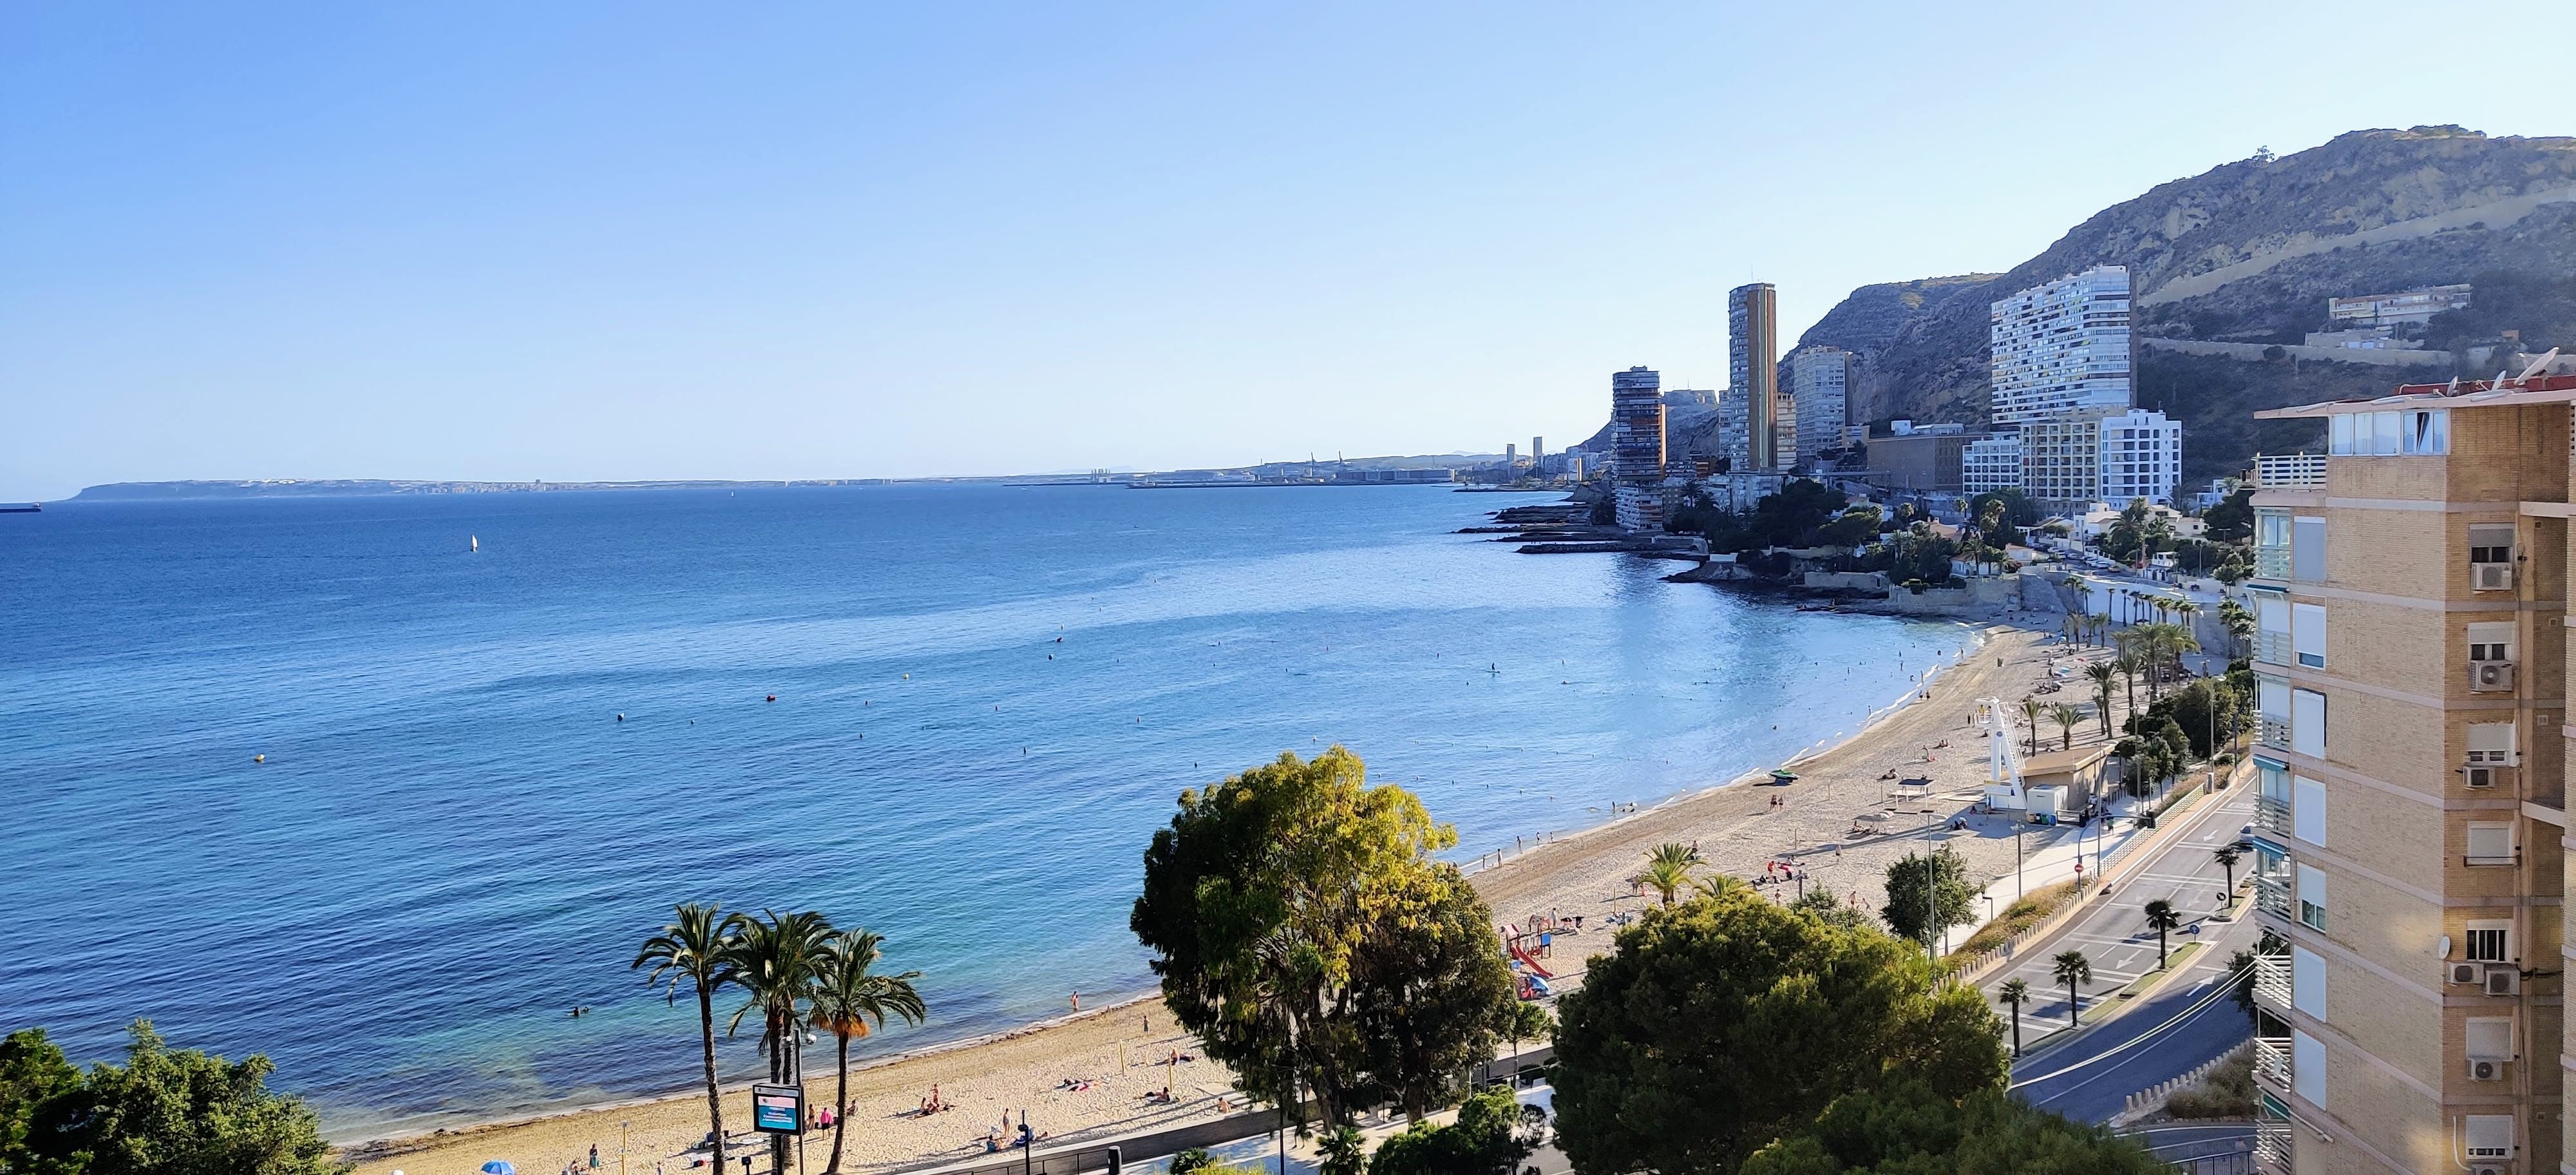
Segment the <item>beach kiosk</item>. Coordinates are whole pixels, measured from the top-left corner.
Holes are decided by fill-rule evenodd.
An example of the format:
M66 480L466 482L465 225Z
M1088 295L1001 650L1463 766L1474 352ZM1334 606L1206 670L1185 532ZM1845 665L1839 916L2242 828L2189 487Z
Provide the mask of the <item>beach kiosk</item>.
M2106 772L2110 749L2105 744L2043 753L2031 756L2022 763L2023 790L2030 798L2029 807L2033 812L2048 811L2064 815L2077 815L2097 797ZM2043 806L2041 798L2044 791L2047 801Z

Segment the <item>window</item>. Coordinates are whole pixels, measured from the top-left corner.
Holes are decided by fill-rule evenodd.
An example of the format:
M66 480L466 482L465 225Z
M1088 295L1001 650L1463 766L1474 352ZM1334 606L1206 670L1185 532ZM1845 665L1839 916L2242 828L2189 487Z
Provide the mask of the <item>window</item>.
M2322 782L2298 776L2293 782L2293 835L2305 842L2322 847L2326 844L2326 797Z
M2510 621L2472 622L2467 627L2469 659L2473 661L2512 661L2512 645L2516 624Z
M2472 724L2467 730L2467 762L2472 765L2509 765L2513 764L2514 725L2510 723Z
M2326 520L2321 517L2296 517L2293 526L2291 570L2293 579L2305 582L2321 582L2323 578L2323 560L2326 535Z
M2464 1133L2466 1157L2472 1160L2510 1158L2513 1147L2513 1115L2466 1115Z
M2323 668L2326 663L2326 640L2325 635L2326 613L2324 606L2311 604L2297 604L2292 607L2293 646L2298 664L2310 668Z
M2306 864L2294 863L2296 882L2299 920L2312 929L2325 930L2325 876L2322 871Z
M2322 957L2303 947L2294 946L2292 950L2292 975L2293 1005L2296 1009L2320 1020L2326 1019L2325 970Z
M2294 1029L2292 1047L2292 1080L2294 1094L2314 1105L2324 1106L2326 1091L2326 1058L2322 1041Z
M2512 1019L2508 1017L2472 1017L2465 1020L2466 1036L2466 1056L2471 1059L2502 1061L2516 1060L2512 1040Z
M2500 963L2515 961L2511 951L2511 935L2510 922L2501 920L2489 921L2471 921L2466 924L2464 956L2467 961Z
M2510 563L2513 558L2515 527L2510 524L2474 524L2468 527L2469 559L2471 563Z
M2355 454L2356 422L2363 419L2353 414L2338 414L2330 417L2329 456L2347 456Z
M2409 455L2437 455L2447 453L2447 409L2411 410L2400 414L2403 452Z
M2372 431L2372 454L2380 456L2397 455L2401 452L2400 440L2402 429L2400 417L2404 414L2393 411L2369 413Z
M2466 863L2472 865L2510 865L2516 863L2513 835L2514 829L2512 823L2473 823L2467 826L2467 842Z
M2294 688L2291 699L2291 748L2294 752L2322 759L2326 753L2326 697L2322 692Z

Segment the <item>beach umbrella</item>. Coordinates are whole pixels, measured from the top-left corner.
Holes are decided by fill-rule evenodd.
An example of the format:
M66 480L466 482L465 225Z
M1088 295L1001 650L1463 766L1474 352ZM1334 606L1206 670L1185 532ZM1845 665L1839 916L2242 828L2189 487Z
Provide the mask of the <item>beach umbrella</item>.
M485 1175L515 1175L515 1168L509 1161L495 1160L484 1163L479 1169Z

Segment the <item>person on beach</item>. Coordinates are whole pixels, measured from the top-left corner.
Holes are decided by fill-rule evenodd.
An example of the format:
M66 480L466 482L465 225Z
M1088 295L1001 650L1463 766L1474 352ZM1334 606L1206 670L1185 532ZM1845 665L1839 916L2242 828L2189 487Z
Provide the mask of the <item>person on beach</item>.
M591 1170L598 1170L601 1166L600 1156L597 1144L593 1143L589 1148L588 1163Z
M1079 995L1078 991L1071 992L1071 1010L1076 1013L1080 1011Z

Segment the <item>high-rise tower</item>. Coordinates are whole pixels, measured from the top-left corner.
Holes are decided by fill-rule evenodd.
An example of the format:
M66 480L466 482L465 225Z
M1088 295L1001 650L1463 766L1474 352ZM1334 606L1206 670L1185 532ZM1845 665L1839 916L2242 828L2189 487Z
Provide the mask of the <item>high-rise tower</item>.
M1795 460L1795 413L1784 412L1777 386L1778 365L1776 291L1770 283L1750 283L1729 292L1729 322L1730 380L1726 395L1733 403L1726 409L1729 419L1728 455L1735 471L1765 471L1786 468Z

